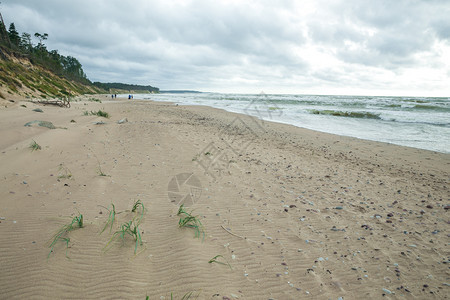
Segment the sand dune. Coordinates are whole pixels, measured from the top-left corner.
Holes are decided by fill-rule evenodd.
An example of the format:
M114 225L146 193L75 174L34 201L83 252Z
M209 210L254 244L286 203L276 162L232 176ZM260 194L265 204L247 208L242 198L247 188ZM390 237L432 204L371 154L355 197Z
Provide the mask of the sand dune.
M0 299L144 299L148 295L150 299L177 299L191 292L200 299L378 299L443 299L449 296L448 249L448 226L450 155L321 133L285 125L259 121L252 118L205 107L185 107L145 101L110 100L108 96L98 96L103 103L89 101L89 97L81 97L70 109L34 104L24 101L0 110ZM143 242L135 251L135 243L131 236L105 247L120 225L133 219L132 204L140 199L146 210L139 226ZM194 238L194 229L178 227L177 202L188 194L186 205L201 221L206 231L206 239ZM58 242L50 254L49 242L56 231L80 212L84 218L84 226L70 231L68 247L63 241ZM107 221L111 202L119 213L111 234L108 229L100 234ZM23 125L32 120L51 121L57 129ZM107 119L82 112L105 110L112 116ZM226 264L207 263L215 255L222 255ZM28 147L33 140L43 148L34 152ZM44 113L31 111L39 106ZM173 179L179 190L169 185ZM118 125L124 117L129 121Z

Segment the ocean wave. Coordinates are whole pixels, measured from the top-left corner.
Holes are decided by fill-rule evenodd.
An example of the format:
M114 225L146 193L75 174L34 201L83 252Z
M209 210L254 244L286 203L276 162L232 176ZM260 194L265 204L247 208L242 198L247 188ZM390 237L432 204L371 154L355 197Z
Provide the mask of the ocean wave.
M448 153L450 148L450 117L450 98L442 98L422 97L418 98L402 97L348 96L322 95L287 95L265 94L235 94L203 93L201 94L162 94L142 95L142 97L150 98L157 101L169 101L183 105L196 105L200 104L219 108L234 112L247 114L264 119L330 133L390 143ZM328 118L324 123L324 116Z
M321 115L325 115L343 117L357 118L372 119L380 119L382 118L378 114L367 112L348 112L344 111L326 110L310 110L308 111L312 114Z
M432 105L430 105L418 104L414 106L414 109L427 110L439 111L446 112L450 112L450 108L443 107Z
M431 99L430 100L424 99L420 99L408 98L404 99L406 98L402 99L400 99L398 100L404 102L419 103L430 103Z
M389 121L399 123L410 124L421 125L425 125L436 126L441 127L450 128L450 123L446 122L431 122L423 121L407 120L395 118L391 118L387 119L381 118L385 121Z

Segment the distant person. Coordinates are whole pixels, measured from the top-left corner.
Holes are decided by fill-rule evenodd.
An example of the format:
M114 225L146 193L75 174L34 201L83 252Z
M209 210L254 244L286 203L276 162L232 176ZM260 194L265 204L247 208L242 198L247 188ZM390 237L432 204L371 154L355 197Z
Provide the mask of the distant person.
M114 98L117 98L117 94L114 94Z
M131 95L130 96L129 94L128 99L131 99Z
M111 96L112 100L114 97L113 93Z

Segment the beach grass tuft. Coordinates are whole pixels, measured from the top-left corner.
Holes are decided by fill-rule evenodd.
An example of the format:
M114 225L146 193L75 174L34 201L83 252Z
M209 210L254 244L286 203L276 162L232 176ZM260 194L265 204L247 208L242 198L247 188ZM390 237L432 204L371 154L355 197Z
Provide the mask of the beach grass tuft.
M105 207L109 212L108 220L107 221L104 227L100 233L100 234L103 233L108 226L109 224L110 228L110 233L116 217L116 213L115 206L112 202L111 205L111 209L109 209Z
M222 255L216 255L216 256L212 258L207 262L211 264L211 263L215 263L219 264L226 265L231 269L232 269L231 265L228 262ZM221 258L226 262L219 261L217 260L220 258Z
M194 291L190 291L192 292L189 292L184 295L183 296L181 299L181 300L196 299L200 296L198 295L200 294L194 295ZM172 298L172 295L171 296Z
M98 166L98 172L99 176L104 177L110 176L108 175L102 171L100 164Z
M59 166L59 170L58 179L71 179L73 176L70 170L62 163Z
M70 238L66 236L68 233L78 227L79 228L83 228L83 216L80 212L79 215L74 217L71 222L71 223L64 225L56 232L50 240L52 241L49 246L50 250L48 257L50 256L50 255L53 251L55 244L60 240L65 242L66 244L66 257L67 255L67 251L70 240Z
M97 110L99 111L93 111L87 112L89 111L84 111L83 114L84 116L95 115L101 117L108 118L110 117L109 113L106 112L101 110Z
M37 143L37 142L33 140L29 147L31 150L32 151L40 150L42 149L40 145L38 144Z
M201 294L199 293L195 295L194 296L194 291L190 291L192 292L188 292L182 296L181 300L198 299L199 295ZM174 296L172 292L171 291L170 298L172 300L174 300ZM146 300L148 300L150 299L149 296L146 296Z
M141 200L140 201L139 199L134 202L131 212L136 213L139 211L139 207L141 210L141 214L139 219L139 223L141 221L145 212L145 208L144 205Z
M125 239L127 235L131 236L135 241L135 249L134 253L136 254L138 246L143 244L141 236L139 227L140 223L140 221L135 218L134 219L128 222L126 222L121 225L119 230L114 233L110 240L105 247L104 250L107 251L109 246L112 242L118 238L122 239L122 243L125 243Z
M205 232L203 225L197 216L193 216L190 212L188 212L184 209L184 205L182 204L179 208L178 212L177 214L180 218L178 223L180 228L182 227L193 228L195 231L195 238L200 238L201 235L203 241L206 235Z
M99 99L92 97L91 97L87 100L93 102L97 102L101 103L103 102Z
M92 111L91 112L92 115L96 115L100 117L108 118L110 117L108 113L104 111L100 110L96 111L98 112Z

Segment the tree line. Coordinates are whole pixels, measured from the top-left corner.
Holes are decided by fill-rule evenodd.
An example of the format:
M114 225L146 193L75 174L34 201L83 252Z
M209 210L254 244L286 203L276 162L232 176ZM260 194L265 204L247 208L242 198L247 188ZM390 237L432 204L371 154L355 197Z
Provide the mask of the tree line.
M37 43L33 43L33 38L29 33L24 32L20 35L14 23L11 23L7 31L6 27L0 14L0 45L5 48L17 54L27 57L33 64L40 65L55 74L84 84L91 84L91 83L84 72L81 64L77 59L71 56L65 56L58 53L58 50L51 50L49 51L44 43L48 38L48 33L35 33L34 38L37 39Z
M159 88L148 85L149 86L131 84L119 83L108 83L94 82L93 85L102 89L109 90L115 89L131 91L138 91L159 92Z

